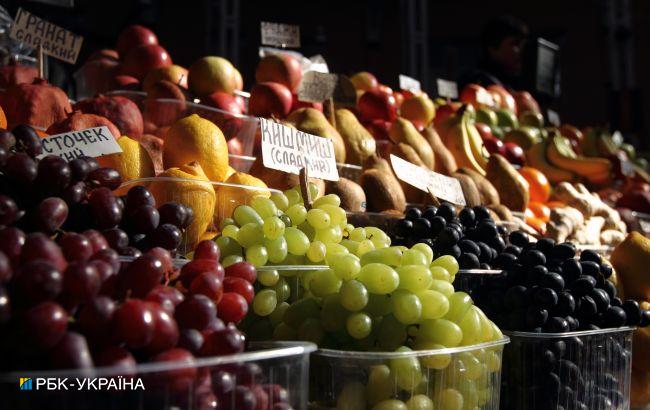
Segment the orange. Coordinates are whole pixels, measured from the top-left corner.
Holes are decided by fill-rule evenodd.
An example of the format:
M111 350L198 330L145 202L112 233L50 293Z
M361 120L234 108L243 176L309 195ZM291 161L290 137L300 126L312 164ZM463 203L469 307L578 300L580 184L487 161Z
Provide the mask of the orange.
M4 112L2 108L0 106L0 128L5 129L7 128L7 120Z
M535 168L529 167L522 167L519 171L529 184L530 188L530 201L546 203L550 197L551 187L549 181L545 175L542 172Z
M538 202L529 202L528 208L533 212L534 216L540 219L545 222L548 222L550 219L550 208L546 205L542 203Z

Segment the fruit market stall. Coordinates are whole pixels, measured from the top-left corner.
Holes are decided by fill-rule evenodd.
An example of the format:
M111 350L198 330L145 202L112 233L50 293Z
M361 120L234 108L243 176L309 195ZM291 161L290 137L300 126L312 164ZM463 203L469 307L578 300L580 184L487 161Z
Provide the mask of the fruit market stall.
M293 50L265 49L246 90L239 69L221 56L199 56L187 69L176 64L152 31L136 24L123 29L112 49L95 50L76 72L76 101L28 67L11 64L0 69L0 259L0 408L76 408L74 402L97 408L302 409L412 409L629 408L650 403L650 296L645 266L650 262L650 241L642 232L650 228L647 203L650 181L646 163L616 132L594 127L581 130L569 124L551 124L529 92L469 84L456 96L430 98L413 78L394 91L369 72L333 74ZM143 390L62 392L39 384L46 378L125 380L146 386Z

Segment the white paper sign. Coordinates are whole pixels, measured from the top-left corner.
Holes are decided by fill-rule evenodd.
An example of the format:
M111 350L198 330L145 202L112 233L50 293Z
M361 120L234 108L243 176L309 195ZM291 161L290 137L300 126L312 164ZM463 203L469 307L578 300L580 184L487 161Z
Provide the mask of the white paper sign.
M333 95L338 83L338 76L335 74L323 73L315 71L308 71L303 76L298 89L298 101L319 103L333 97Z
M318 54L309 58L311 64L309 68L310 71L315 71L323 73L329 73L329 68L325 59L322 55Z
M640 227L642 231L647 233L650 232L650 221L643 219L639 218L641 219L638 219Z
M85 129L81 131L76 131L52 135L42 138L41 142L43 150L41 157L48 155L57 155L68 161L85 156L92 157L96 157L123 152L108 128L104 126Z
M446 80L438 78L437 80L437 86L438 96L451 99L455 99L458 98L458 88L456 82Z
M560 126L560 124L561 124L559 115L556 111L549 109L547 111L547 116L549 123L555 126Z
M391 163L397 177L401 180L425 192L431 191L436 197L455 204L464 206L466 204L461 185L458 180L432 171L415 165L396 156L391 154L390 157Z
M307 173L309 177L334 181L338 181L339 177L334 152L332 139L312 135L263 118L259 118L260 122L263 163L265 167L299 175L301 168L307 167Z
M399 77L399 83L400 89L404 90L409 91L414 94L421 94L421 86L420 81L406 75L400 74Z
M283 47L300 48L300 28L296 25L292 25L268 22L260 22L261 32L261 43L264 45Z
M77 35L63 28L46 21L20 8L19 9L11 28L10 37L15 40L23 43L35 49L42 45L43 53L72 64L76 62L83 41L83 37Z

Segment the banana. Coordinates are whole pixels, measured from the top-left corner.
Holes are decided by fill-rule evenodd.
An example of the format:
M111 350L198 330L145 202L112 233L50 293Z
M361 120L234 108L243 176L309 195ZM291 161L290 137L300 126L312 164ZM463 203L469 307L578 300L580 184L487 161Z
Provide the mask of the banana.
M576 175L572 172L557 167L548 162L546 157L547 145L547 141L543 141L533 145L527 152L526 157L529 165L540 170L554 185L560 182L572 182L576 180Z
M611 172L611 162L603 158L578 156L573 150L565 138L555 133L549 140L547 151L547 157L550 163L563 169L574 172L580 176L588 179L592 175L598 175L599 177L607 173Z
M486 175L486 171L477 160L474 155L472 149L469 132L465 123L469 120L469 112L461 108L445 132L445 144L454 157L458 166L469 168L484 176Z
M475 126L470 122L468 117L468 119L463 121L467 133L469 137L470 145L473 155L477 162L481 167L485 169L487 165L489 154L483 144L483 141L480 134Z
M588 130L585 134L583 139L580 143L580 149L583 155L587 157L597 157L600 155L598 147L598 141L600 133L600 130L593 128Z
M596 142L600 156L605 157L614 156L618 153L620 149L614 141L611 135L607 133L602 133L599 137Z

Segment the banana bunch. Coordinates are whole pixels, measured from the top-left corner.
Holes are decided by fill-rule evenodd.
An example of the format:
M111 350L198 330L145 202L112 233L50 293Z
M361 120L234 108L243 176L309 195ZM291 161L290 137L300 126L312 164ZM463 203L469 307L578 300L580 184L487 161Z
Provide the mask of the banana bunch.
M557 131L550 135L548 139L532 146L527 153L527 158L529 165L538 169L544 173L551 182L555 184L561 182L575 182L578 178L582 178L591 183L597 185L603 185L611 181L612 167L611 162L604 158L596 157L587 157L576 154L566 137L561 136Z
M468 168L484 176L486 175L486 169L489 157L489 154L485 148L481 137L478 131L471 121L471 116L469 111L463 106L455 115L449 118L447 123L441 129L441 136L445 145L454 157L459 168Z
M580 148L584 156L591 157L606 157L615 156L619 151L621 149L619 145L608 131L598 128L592 128L585 134L584 138L580 144Z

